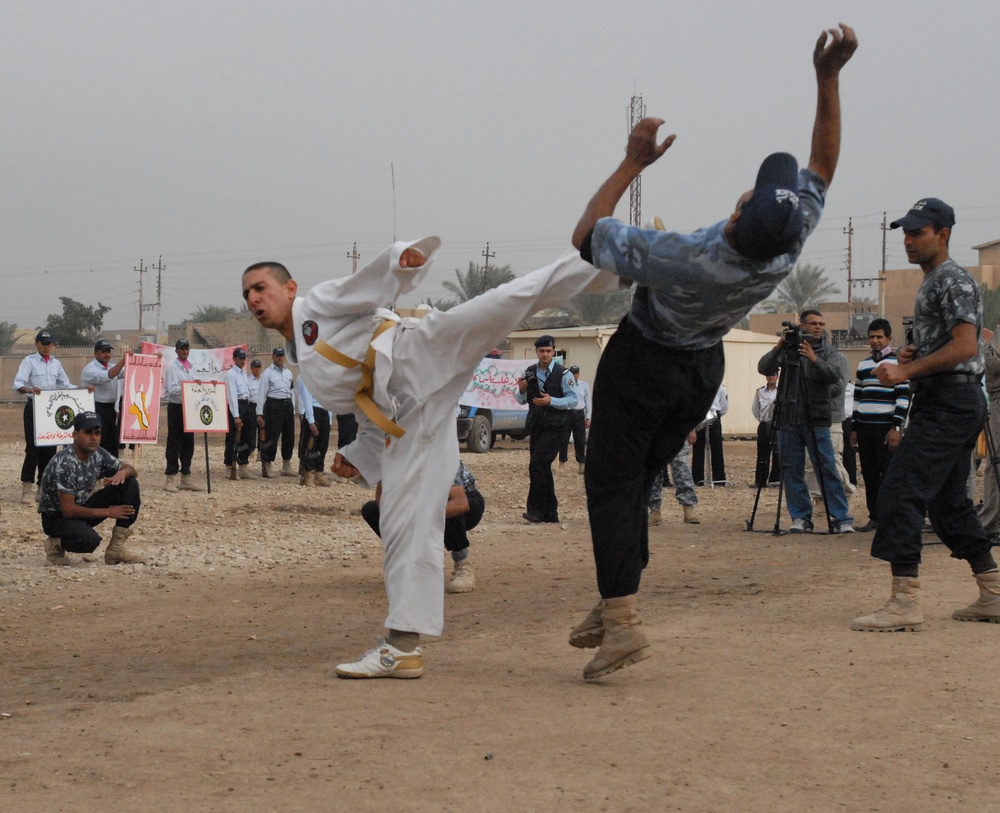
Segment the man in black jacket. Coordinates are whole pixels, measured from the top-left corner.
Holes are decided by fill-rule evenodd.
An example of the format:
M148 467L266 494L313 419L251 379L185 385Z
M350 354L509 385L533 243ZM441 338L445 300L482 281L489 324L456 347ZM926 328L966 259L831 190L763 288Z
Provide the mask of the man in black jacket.
M528 427L530 438L529 486L526 511L522 517L532 523L549 522L558 523L558 502L555 492L552 465L560 450L563 436L572 410L576 408L578 401L575 378L571 372L554 360L554 337L544 334L534 342L538 363L527 367L524 376L518 379L518 403L529 404Z
M777 373L779 366L784 366L789 386L796 389L792 414L780 414L779 453L786 491L788 509L792 518L791 533L812 532L812 500L804 475L805 455L807 451L815 469L823 479L831 522L831 533L853 533L846 494L838 474L830 432L833 392L841 377L841 354L823 339L825 323L821 314L812 308L801 312L798 334L791 336L792 341L783 335L773 349L764 355L758 363L758 372L765 376ZM818 452L813 443L813 431Z

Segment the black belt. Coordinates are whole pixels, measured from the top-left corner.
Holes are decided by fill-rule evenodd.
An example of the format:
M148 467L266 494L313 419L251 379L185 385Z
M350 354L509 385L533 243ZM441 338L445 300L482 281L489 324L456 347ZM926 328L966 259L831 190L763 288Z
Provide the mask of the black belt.
M238 404L245 404L249 405L250 402L249 399L238 399Z
M957 372L935 374L914 379L909 382L910 390L916 392L937 387L974 384L978 385L982 378L981 374Z

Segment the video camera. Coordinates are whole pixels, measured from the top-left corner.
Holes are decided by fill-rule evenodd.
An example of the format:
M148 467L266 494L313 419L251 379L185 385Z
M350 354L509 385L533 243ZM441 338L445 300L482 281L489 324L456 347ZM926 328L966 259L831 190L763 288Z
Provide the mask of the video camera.
M797 350L802 341L807 338L807 334L801 329L799 325L790 321L782 321L782 338L787 349L793 350Z

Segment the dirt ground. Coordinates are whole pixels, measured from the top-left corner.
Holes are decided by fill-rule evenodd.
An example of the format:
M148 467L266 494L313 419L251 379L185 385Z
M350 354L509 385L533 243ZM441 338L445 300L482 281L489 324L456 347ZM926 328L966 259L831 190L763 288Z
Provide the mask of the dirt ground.
M378 542L355 512L367 493L357 485L303 489L292 479L225 481L219 442L212 442L212 494L164 494L162 448L146 448L139 464L144 503L132 546L150 556L149 565L43 567L41 528L33 507L19 504L20 410L0 409L0 807L5 811L317 811L322 810L483 811L956 811L1000 809L1000 762L997 758L997 625L953 622L949 613L976 595L968 570L939 545L927 546L923 574L924 632L885 635L850 632L849 618L878 607L888 595L888 568L868 556L869 534L792 536L744 532L754 499L751 442L727 441L728 476L740 487L699 490L703 523L685 526L672 496L664 501L664 523L651 534L652 557L639 602L655 656L591 685L581 679L590 653L569 648L566 634L597 599L581 477L572 463L557 479L562 526L527 526L520 518L526 491L527 444L504 441L488 455L465 455L487 499L486 517L471 538L476 591L446 598L446 635L424 643L426 672L421 680L343 681L333 667L370 647L385 615ZM773 529L775 496L767 490L754 527ZM199 438L194 471L204 478L204 451ZM864 522L862 493L852 503Z

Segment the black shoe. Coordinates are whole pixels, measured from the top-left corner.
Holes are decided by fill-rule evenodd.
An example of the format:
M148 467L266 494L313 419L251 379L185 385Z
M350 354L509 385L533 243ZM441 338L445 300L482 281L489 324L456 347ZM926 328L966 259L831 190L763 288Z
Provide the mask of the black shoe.
M874 532L877 528L877 522L874 520L870 520L864 525L860 526L855 529L858 532Z
M531 523L536 524L544 522L541 518L530 514L527 511L522 514L523 519Z

